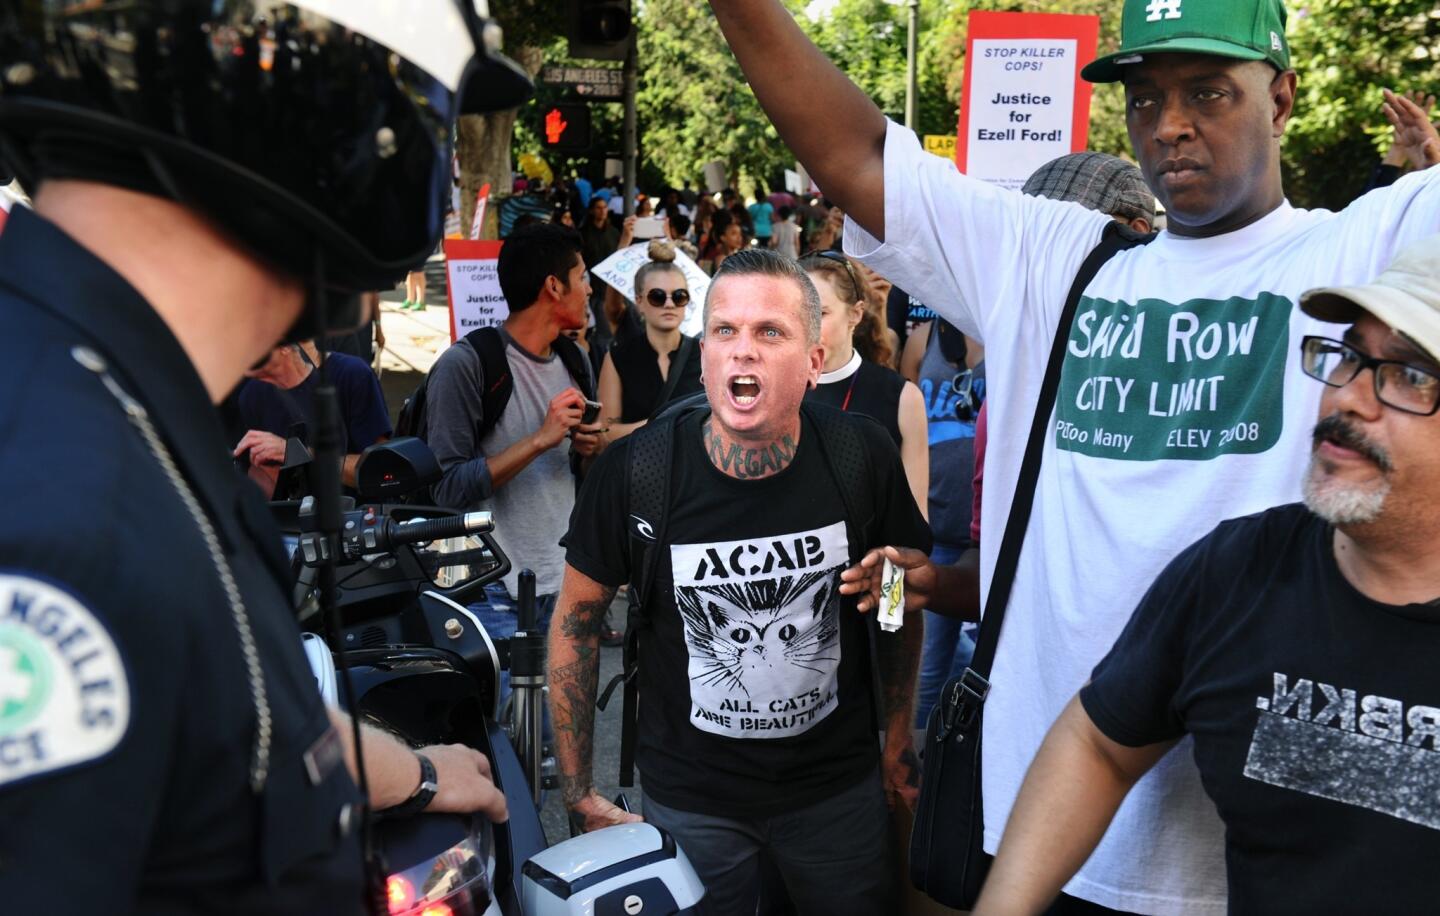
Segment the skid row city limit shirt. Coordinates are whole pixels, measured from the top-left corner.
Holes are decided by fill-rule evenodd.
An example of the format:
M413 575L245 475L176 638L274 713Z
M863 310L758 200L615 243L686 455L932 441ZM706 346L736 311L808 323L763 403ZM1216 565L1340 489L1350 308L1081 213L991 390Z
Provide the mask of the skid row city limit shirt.
M1291 505L1223 524L1167 566L1081 694L1083 707L1103 733L1121 744L1140 747L1192 734L1201 778L1226 824L1231 914L1415 914L1436 912L1436 869L1440 856L1440 606L1388 606L1363 596L1345 579L1334 560L1333 529L1301 505Z
M1308 320L1294 304L1309 287L1369 282L1406 244L1440 231L1440 170L1432 168L1365 196L1338 214L1281 206L1243 229L1207 239L1185 239L1163 231L1151 244L1115 255L1084 290L1068 340L1055 412L1043 457L1034 508L994 666L983 741L985 849L994 852L1025 773L1050 725L1111 645L1141 596L1169 560L1220 521L1296 500L1322 388L1298 369L1299 339L1310 332L1339 336L1344 329ZM986 345L987 376L1006 397L990 400L982 520L982 589L988 591L1059 313L1082 261L1098 242L1108 218L1075 204L1021 195L959 174L952 163L924 153L912 133L891 123L885 147L885 244L847 220L845 249ZM1186 751L1169 754L1130 794L1109 832L1065 892L1117 909L1158 914L1225 911L1222 827Z
M714 468L702 444L703 410L677 427L666 543L659 543L649 628L640 635L638 765L647 795L672 808L715 816L768 816L805 807L851 787L875 770L878 759L865 619L855 608L855 598L839 595L839 574L871 547L890 543L930 550L930 534L906 483L898 452L881 427L867 418L853 418L863 434L875 498L871 516L851 529L867 531L870 544L852 544L845 522L844 504L807 420L792 463L776 475L740 481ZM626 478L631 438L609 447L586 478L566 540L568 564L597 582L616 587L632 577L631 542Z

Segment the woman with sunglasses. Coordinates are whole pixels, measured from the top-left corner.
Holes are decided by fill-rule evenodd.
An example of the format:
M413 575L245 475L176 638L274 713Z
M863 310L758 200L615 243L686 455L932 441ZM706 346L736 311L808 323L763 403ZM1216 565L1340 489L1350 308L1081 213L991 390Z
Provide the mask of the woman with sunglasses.
M890 368L893 352L884 324L866 309L870 291L863 274L840 252L825 250L807 254L799 261L819 291L822 307L821 341L824 352L824 364L819 386L807 393L807 398L870 417L886 428L900 451L908 482L918 506L928 519L929 451L925 405L919 389Z
M684 274L674 263L675 253L673 244L658 239L649 243L649 261L638 269L635 280L635 300L645 331L616 340L606 357L600 373L598 391L603 407L601 415L608 418L610 441L615 441L644 424L656 409L668 401L701 391L698 342L679 331L690 297Z

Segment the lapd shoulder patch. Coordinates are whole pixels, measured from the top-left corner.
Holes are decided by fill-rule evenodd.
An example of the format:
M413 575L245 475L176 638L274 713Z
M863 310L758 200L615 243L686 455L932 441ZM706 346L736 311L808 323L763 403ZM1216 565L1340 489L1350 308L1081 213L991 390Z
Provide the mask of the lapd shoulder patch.
M70 594L46 582L22 575L0 573L0 786L94 760L112 751L127 731L130 708L125 666L110 634L92 612Z

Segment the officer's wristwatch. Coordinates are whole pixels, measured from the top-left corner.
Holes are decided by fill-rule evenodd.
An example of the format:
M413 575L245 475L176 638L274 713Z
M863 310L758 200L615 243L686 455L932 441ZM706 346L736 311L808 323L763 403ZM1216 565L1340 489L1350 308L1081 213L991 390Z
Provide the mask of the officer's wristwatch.
M424 755L416 752L415 755L420 765L421 773L419 785L415 791L404 803L382 810L385 817L409 816L423 811L434 798L438 790L437 774L433 763Z

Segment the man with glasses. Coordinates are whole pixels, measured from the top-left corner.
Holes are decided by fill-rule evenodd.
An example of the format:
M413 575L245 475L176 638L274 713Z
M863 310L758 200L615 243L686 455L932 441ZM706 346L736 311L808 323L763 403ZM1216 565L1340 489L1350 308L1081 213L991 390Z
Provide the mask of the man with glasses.
M1230 910L1259 913L1349 912L1414 913L1434 910L1435 866L1440 857L1440 549L1440 241L1439 235L1412 246L1371 285L1312 290L1301 298L1301 309L1319 320L1351 323L1340 339L1310 335L1300 345L1302 369L1324 386L1300 503L1225 522L1172 561L1144 597L1117 642L1049 732L1019 796L976 914L1041 912L1090 853L1130 787L1183 736L1191 735L1202 779L1225 824Z

